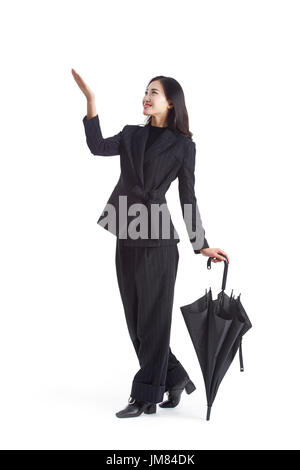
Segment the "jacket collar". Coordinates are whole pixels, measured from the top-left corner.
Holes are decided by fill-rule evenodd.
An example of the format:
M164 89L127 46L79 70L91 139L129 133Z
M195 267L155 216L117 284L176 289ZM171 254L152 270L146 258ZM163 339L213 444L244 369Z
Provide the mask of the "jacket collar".
M144 187L144 177L143 170L144 160L147 156L147 159L154 159L160 154L166 151L170 146L174 145L175 141L177 140L178 132L169 128L165 129L155 140L149 148L145 151L146 144L149 134L150 129L150 125L143 126L139 126L134 135L132 143L132 151L134 164L140 184Z

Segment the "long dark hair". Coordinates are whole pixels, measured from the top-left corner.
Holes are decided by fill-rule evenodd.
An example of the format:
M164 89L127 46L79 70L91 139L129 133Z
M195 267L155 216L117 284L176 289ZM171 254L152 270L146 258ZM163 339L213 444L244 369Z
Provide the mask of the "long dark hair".
M161 75L153 78L149 81L148 86L155 80L159 80L163 88L166 98L172 102L173 107L169 109L167 120L167 124L171 129L175 131L183 134L191 138L193 134L189 131L189 120L187 111L185 103L185 99L183 90L181 86L178 81L171 77ZM151 116L147 116L145 125L151 125Z

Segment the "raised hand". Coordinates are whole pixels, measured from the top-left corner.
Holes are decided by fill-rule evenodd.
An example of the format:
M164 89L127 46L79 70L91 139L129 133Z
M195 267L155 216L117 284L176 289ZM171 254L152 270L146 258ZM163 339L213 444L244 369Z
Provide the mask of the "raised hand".
M79 87L86 97L88 101L93 101L95 100L95 96L91 89L88 86L84 81L80 75L72 68L71 70L73 75L74 79Z

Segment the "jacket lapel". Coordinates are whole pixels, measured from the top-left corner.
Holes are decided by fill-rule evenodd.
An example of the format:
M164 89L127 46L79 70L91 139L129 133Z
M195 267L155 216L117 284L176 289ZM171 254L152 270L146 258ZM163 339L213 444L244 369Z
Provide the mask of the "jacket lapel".
M150 125L146 125L138 128L136 132L133 137L132 144L132 152L134 164L138 178L140 184L144 187L144 174L143 170L144 162L156 158L158 154L162 153L168 149L177 140L176 132L168 128L161 133L147 150L145 153L146 143L149 135Z

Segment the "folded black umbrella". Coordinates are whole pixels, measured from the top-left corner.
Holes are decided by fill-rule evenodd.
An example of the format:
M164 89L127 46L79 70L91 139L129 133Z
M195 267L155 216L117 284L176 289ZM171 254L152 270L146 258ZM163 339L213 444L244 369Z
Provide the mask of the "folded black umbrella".
M244 370L242 351L242 337L252 326L252 325L240 300L241 293L237 298L234 298L232 289L230 297L225 293L226 282L228 269L228 262L224 260L224 267L222 284L222 288L217 297L214 301L212 295L211 287L205 291L205 295L188 305L180 307L182 313L196 352L201 368L205 385L207 401L207 414L206 419L209 420L212 405L216 396L219 386L236 354L239 347L240 371ZM207 269L211 269L211 263L212 257L209 257L207 264Z

